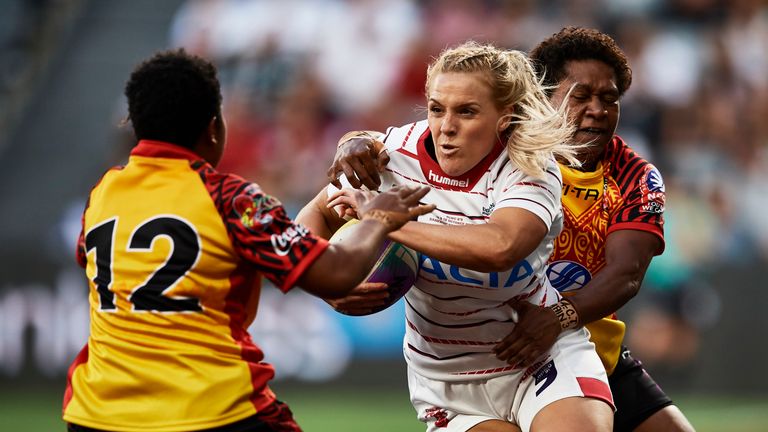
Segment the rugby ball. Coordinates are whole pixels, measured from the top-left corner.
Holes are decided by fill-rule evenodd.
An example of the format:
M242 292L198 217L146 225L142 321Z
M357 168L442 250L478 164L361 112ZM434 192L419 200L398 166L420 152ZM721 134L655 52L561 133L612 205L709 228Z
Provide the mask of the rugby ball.
M378 252L378 259L365 280L367 282L387 283L389 295L384 304L372 310L369 314L376 313L389 307L400 299L416 282L418 270L418 257L415 251L397 242L386 240ZM358 223L358 219L351 219L335 232L329 241L333 243L339 242L349 234L348 228ZM341 311L339 312L352 315Z

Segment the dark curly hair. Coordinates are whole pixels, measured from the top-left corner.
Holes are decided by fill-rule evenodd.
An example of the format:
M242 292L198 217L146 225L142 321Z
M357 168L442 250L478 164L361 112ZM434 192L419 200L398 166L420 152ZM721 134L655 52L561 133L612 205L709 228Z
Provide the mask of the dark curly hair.
M615 72L620 97L629 89L632 79L632 72L625 54L610 36L595 29L568 26L538 44L529 54L539 76L543 78L543 83L549 87L556 87L566 75L565 67L568 62L574 60L599 60L611 66Z
M198 139L215 116L220 116L222 97L216 69L212 63L200 57L189 54L183 49L160 52L137 66L133 71L125 86L125 93L128 104L128 115L137 139L148 139L168 142L190 148L194 147Z

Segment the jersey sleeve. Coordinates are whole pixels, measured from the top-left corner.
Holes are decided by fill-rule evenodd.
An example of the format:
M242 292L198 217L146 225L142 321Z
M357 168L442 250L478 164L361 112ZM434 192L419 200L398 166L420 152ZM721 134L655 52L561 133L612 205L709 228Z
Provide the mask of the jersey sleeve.
M562 178L556 164L553 160L548 166L544 177L538 178L527 175L518 169L512 169L506 174L502 171L499 184L493 186L501 191L494 210L513 207L525 209L533 213L541 219L549 230L554 221L561 211L561 205L560 196L562 188Z
M85 268L87 264L87 256L85 244L85 240L83 228L83 224L81 221L81 230L77 241L75 254L76 262L80 267Z
M664 220L663 215L666 199L664 182L658 169L652 164L644 162L633 178L627 179L619 184L624 200L624 205L617 211L613 213L608 227L607 234L620 230L628 229L644 231L654 234L661 240L661 245L656 255L663 253L665 245L663 229Z
M278 199L262 191L258 185L232 175L223 177L219 195L214 197L235 250L240 257L250 263L283 292L290 290L315 259L321 255L328 245L327 241L313 234L305 227L289 218L283 206Z

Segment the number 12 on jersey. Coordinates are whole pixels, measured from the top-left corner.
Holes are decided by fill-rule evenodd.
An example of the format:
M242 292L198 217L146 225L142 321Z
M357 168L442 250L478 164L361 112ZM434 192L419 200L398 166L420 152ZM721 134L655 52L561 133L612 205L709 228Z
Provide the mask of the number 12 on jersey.
M193 226L187 222L175 216L165 215L148 219L135 228L129 238L126 248L127 252L139 252L151 251L153 242L158 237L164 237L171 241L171 252L165 263L158 267L144 283L131 290L128 300L132 303L134 311L180 312L198 312L203 310L198 299L193 297L173 298L164 294L196 264L201 252L200 240ZM113 282L114 242L118 220L114 218L101 223L90 230L85 237L86 253L95 250L96 273L93 279L99 297L100 311L115 311L114 293L110 288Z

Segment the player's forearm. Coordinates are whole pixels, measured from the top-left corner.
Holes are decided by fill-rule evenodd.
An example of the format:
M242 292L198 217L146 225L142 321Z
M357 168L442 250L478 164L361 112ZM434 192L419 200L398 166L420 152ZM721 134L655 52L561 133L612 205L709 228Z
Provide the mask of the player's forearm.
M607 266L600 272L586 285L568 298L578 312L580 325L585 325L611 315L622 307L637 294L642 283L645 267L636 266L635 268L611 268Z
M343 221L336 215L332 213L326 206L327 198L327 193L324 188L316 195L314 199L302 208L298 214L295 220L299 223L310 229L311 233L326 239L330 238L333 233Z
M606 240L605 252L606 256L606 265L591 281L569 298L579 314L579 324L585 324L610 315L618 310L637 294L639 290L648 267L653 257L661 248L660 239L654 234L642 231L632 230L619 230L610 234Z
M482 272L494 272L508 270L531 252L529 251L519 251L514 240L489 224L458 226L446 226L414 222L410 222L399 230L390 234L390 238L415 250L447 264Z
M336 243L330 244L320 257L309 267L299 281L299 285L307 291L322 298L331 299L342 297L364 280L377 260L380 246L385 240L389 230L381 223L373 220L364 220L352 227L346 228L349 232L344 239Z

